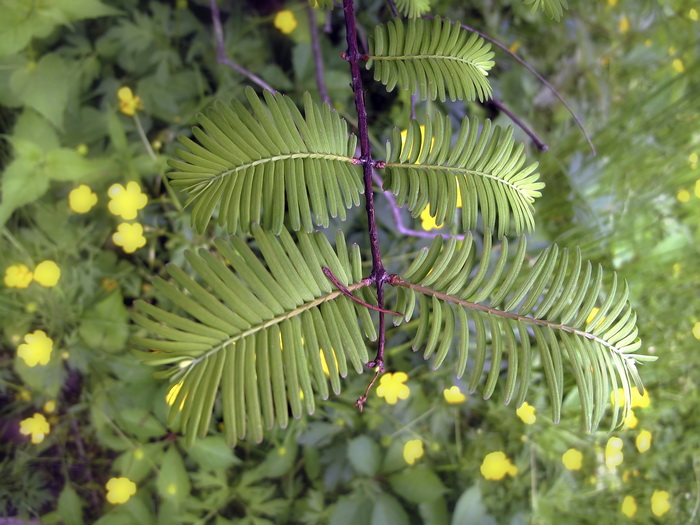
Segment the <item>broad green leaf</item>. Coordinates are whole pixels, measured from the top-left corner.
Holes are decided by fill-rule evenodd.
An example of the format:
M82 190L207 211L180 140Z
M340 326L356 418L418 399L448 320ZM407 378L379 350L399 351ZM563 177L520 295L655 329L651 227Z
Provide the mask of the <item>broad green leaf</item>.
M166 499L172 499L180 502L189 497L191 488L188 474L183 461L182 457L175 446L171 446L164 456L161 463L156 483L159 495Z
M481 492L478 486L474 485L463 492L456 504L452 520L452 525L476 524L483 525L496 525L496 521L491 516L487 514L487 510L482 498Z
M58 498L58 513L63 521L64 525L84 525L82 506L82 500L73 487L67 482L60 494Z
M124 349L129 336L128 313L123 303L123 298L120 291L116 291L86 312L81 321L79 333L84 343L92 349L109 352L116 352Z
M393 490L399 495L407 501L413 503L428 503L437 499L443 494L447 492L447 488L443 484L438 476L426 466L418 466L414 467L410 467L390 477L389 482Z
M192 447L188 449L188 456L196 461L201 468L212 470L226 470L233 466L242 463L234 454L232 448L227 445L223 437L219 436L208 436L196 441Z
M335 506L330 518L329 525L353 525L369 523L372 515L372 510L371 505L368 501L362 500L356 497L341 498Z
M38 146L33 146L33 154L24 156L20 156L9 164L2 175L2 200L0 204L0 226L4 225L15 210L21 206L35 201L47 191L49 182L40 164L42 153Z
M381 453L380 448L376 441L367 436L362 435L352 440L348 444L347 455L350 462L357 473L363 475L370 477L375 475L379 466L381 458Z
M373 509L370 523L373 525L409 525L409 517L397 499L386 493L381 493L377 499Z

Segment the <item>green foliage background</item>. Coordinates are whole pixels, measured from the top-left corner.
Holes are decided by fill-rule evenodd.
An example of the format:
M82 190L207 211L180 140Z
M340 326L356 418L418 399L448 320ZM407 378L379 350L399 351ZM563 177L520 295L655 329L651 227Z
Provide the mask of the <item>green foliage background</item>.
M537 131L550 148L547 153L528 152L539 161L546 186L536 208L537 235L529 242L533 250L554 240L564 246L582 245L584 255L628 278L646 349L661 359L642 370L652 406L637 411L638 428L614 433L624 439L625 462L613 472L606 469L603 451L608 433L583 434L575 390L565 400L561 424L549 422L542 371L533 372L530 401L538 410L536 424L527 426L497 396L487 403L474 394L462 405L447 405L441 392L455 383L448 369L433 373L399 336L388 347L389 370L407 372L412 395L392 407L373 393L362 415L352 405L367 385L367 375L347 377L343 395L318 404L316 415L293 422L258 445L244 442L231 451L217 431L189 447L165 427L167 386L131 355L129 311L134 299L152 297L150 282L170 261L183 265L185 248L212 246L213 231L196 234L182 210L183 197L165 185L165 160L173 155L177 134L188 134L196 114L215 100L244 99L245 77L217 62L208 3L76 0L35 2L0 1L0 124L3 128L0 268L52 259L62 268L57 288L0 289L1 346L0 351L0 515L41 518L43 523L436 523L537 523L620 523L623 496L636 496L640 522L653 522L648 500L655 489L671 492L671 508L663 522L693 523L700 503L698 343L691 330L699 320L700 171L688 158L700 152L700 104L699 22L688 17L691 1L571 3L558 21L551 20L563 3L497 0L479 8L434 0L430 11L468 24L509 45L559 89L584 120L599 153L593 157L570 116L549 91L504 53L498 51L490 78L496 96ZM318 99L305 4L272 2L222 4L228 57L300 103L306 90ZM128 256L110 240L118 220L107 212L107 187L137 180L149 197L149 206L139 214L149 244ZM355 120L340 12L336 8L329 20L331 33L321 33L327 89L336 109L351 125ZM409 121L410 98L402 92L388 93L368 75L371 132L377 146ZM376 196L382 246L389 269L405 268L426 240L398 235L387 200ZM28 369L15 355L25 333L43 328L56 343L49 365ZM55 398L58 407L45 442L34 446L18 433L18 424ZM478 471L485 454L502 449L520 469L517 477L487 482ZM78 183L88 183L99 196L98 206L84 217L68 210L67 195ZM452 116L487 115L503 126L511 122L486 103L432 103ZM138 493L122 506L105 502L105 482L121 475L136 481ZM332 220L327 232L342 228L348 240L366 247L362 209L352 208L345 223ZM116 93L120 86L130 86L144 101L136 120L118 112ZM359 2L359 24L368 33L387 12L381 1ZM300 25L287 36L273 26L274 13L291 8ZM404 443L414 438L423 440L426 454L409 467L401 456ZM584 452L584 469L568 472L559 458L570 447ZM639 455L633 441L641 428L653 432L652 449ZM681 190L689 192L688 202L677 199Z

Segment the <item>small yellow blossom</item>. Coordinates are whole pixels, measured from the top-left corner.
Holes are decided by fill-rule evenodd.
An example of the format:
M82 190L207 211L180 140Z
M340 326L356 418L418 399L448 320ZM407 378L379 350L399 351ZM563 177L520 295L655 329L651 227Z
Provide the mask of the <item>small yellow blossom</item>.
M688 12L688 18L689 18L694 21L698 21L699 17L698 12L698 10L694 8L690 8Z
M651 498L651 506L652 512L655 516L660 517L667 513L670 509L670 505L669 500L670 495L667 491L659 490L655 490Z
M9 287L20 288L27 288L33 279L33 274L25 264L16 264L6 268L5 272L4 281L5 285Z
M293 12L285 9L280 11L275 15L274 20L274 26L278 29L285 34L289 34L294 31L298 24L295 16Z
M106 498L109 503L116 504L121 504L127 502L136 492L136 483L125 477L118 478L112 478L105 484L107 491Z
M531 425L535 423L536 419L536 414L535 416L536 409L528 403L524 402L516 411L516 413L521 420L526 424Z
M609 7L613 7L617 5L618 1L619 0L608 0L607 2Z
M586 324L589 324L595 317L598 313L599 312L599 308L597 307L593 307L586 320Z
M679 73L683 73L685 70L683 61L679 58L675 58L672 62L672 66L675 71Z
M122 247L125 253L132 253L146 244L146 240L143 234L143 228L141 224L137 223L130 224L126 223L121 223L118 227L118 231L113 234L112 238L115 244Z
M677 200L682 203L686 203L690 201L691 196L689 191L685 189L682 189L677 192Z
M619 20L619 25L618 27L620 32L624 34L625 33L629 31L630 26L628 18L624 15L620 21Z
M627 412L627 416L626 416L624 421L624 425L626 428L633 429L638 425L638 419L635 415L633 410L631 409Z
M50 426L44 415L40 413L35 413L33 417L25 419L20 422L20 433L24 435L31 435L31 440L33 444L40 444L44 439L46 434L49 434L50 430Z
M378 396L384 398L388 403L392 405L397 403L398 399L404 399L408 398L410 394L410 390L408 386L404 384L408 377L404 372L399 372L395 373L387 373L382 376L376 392Z
M53 342L43 330L37 330L24 336L25 343L20 345L17 350L18 357L24 360L28 367L32 367L39 365L45 365L49 362L53 347Z
M513 477L518 474L518 467L514 465L510 461L501 450L487 454L485 457L480 468L481 474L488 480L501 480L507 474Z
M102 287L105 291L110 292L117 288L118 284L118 283L115 279L107 277L104 277L100 282L100 283Z
M61 272L57 264L54 261L46 260L39 263L34 270L34 280L39 284L46 287L51 287L55 286L60 278Z
M323 372L326 376L330 376L330 372L323 350L319 350L321 363ZM338 364L337 357L334 351L332 350L331 350L335 364L336 370L338 369Z
M635 498L633 496L627 495L624 499L621 507L621 511L626 517L631 518L636 514L637 510L637 506Z
M69 207L74 213L85 214L96 205L98 198L96 194L92 191L90 187L84 184L83 183L69 193Z
M700 321L698 322L696 322L693 328L692 332L694 337L698 340L700 340Z
M700 198L700 179L699 179L697 180L696 180L694 188L694 193L697 198Z
M631 387L631 408L647 408L650 404L650 399L648 391L645 389L641 395L636 387ZM611 393L611 402L614 406L616 404L620 407L624 406L625 402L624 391L621 387L618 390Z
M646 430L642 430L637 437L635 443L637 448L640 453L644 453L650 449L652 440L652 433Z
M185 381L180 381L171 387L166 395L166 402L170 407L174 404L183 385ZM182 400L178 409L178 410L182 410L184 406L185 401L188 395L185 395Z
M623 460L623 455L622 451L623 443L621 439L617 437L612 437L608 440L605 451L606 464L609 469L612 469L621 464Z
M407 464L412 465L418 459L424 455L424 451L423 442L419 439L414 439L416 440L411 440L406 443L403 448L403 457Z
M27 402L31 401L31 394L28 390L24 388L20 388L19 392L16 395L16 399L21 400L25 402Z
M448 404L457 404L462 403L466 400L466 396L463 394L458 386L453 386L449 389L444 389L443 393L444 397Z
M123 113L130 116L135 115L136 111L143 109L143 104L141 98L133 94L132 90L128 87L123 87L118 90L117 94L119 101L119 110Z
M693 152L688 157L688 161L692 169L696 169L698 165L698 163L699 157L697 153Z
M581 469L583 460L583 455L580 451L576 449L570 448L562 456L562 462L565 467L569 470L573 471L577 471Z
M443 228L444 224L437 225L434 217L430 215L429 206L426 206L424 210L420 213L420 218L422 222L422 228L427 231L430 231L434 229L438 229Z
M55 400L51 400L46 402L43 406L43 410L48 414L55 412L56 408L56 402Z
M646 47L650 47L652 42L651 39L646 39L644 43Z
M520 41L517 40L513 42L509 48L509 51L514 54L518 51L521 45Z
M127 182L126 188L120 184L114 184L109 188L108 193L110 200L108 207L110 212L115 215L120 216L126 220L131 220L135 219L137 215L137 211L145 207L148 200L146 194L142 193L140 185L134 181Z

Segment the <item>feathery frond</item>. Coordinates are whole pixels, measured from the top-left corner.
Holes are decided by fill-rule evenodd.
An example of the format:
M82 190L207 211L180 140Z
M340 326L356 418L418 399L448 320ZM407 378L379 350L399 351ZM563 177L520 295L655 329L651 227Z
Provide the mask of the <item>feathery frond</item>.
M475 33L463 29L459 23L453 23L448 19L436 18L432 20L412 19L404 23L398 19L377 26L369 42L370 51L366 65L367 69L374 68L374 79L384 84L390 92L398 83L401 88L418 94L422 99L445 100L447 95L452 100L460 99L484 101L491 96L491 87L487 79L488 71L493 66L491 46Z
M532 5L532 11L539 10L543 11L551 18L557 21L561 19L564 9L568 8L567 0L523 0L524 5Z
M249 87L245 92L252 112L235 99L230 106L217 102L197 118L201 127L193 127L193 134L198 143L186 137L178 137L185 148L177 151L179 159L168 162L175 171L169 173L173 186L184 189L189 195L187 203L191 208L191 223L201 233L207 226L214 212L218 206L218 222L231 234L241 231L248 234L253 223L259 223L264 229L278 234L282 231L286 211L292 230L313 231L314 225L329 226L329 216L345 218L345 209L359 205L359 196L364 191L361 169L353 164L356 140L355 135L348 135L347 124L328 104L317 105L307 92L304 97L304 117L289 97L264 91L265 105Z
M430 10L430 0L396 0L396 8L401 15L411 18L415 18L420 16Z
M174 313L140 300L133 321L155 336L134 336L133 342L150 351L137 353L148 365L167 367L162 374L181 386L171 402L168 420L175 430L182 430L190 442L208 432L215 400L220 389L225 437L230 445L247 437L260 442L264 428L287 425L289 411L297 419L303 411L314 413L316 394L325 399L329 396L328 381L335 394L340 392L340 376L346 377L349 364L360 374L368 357L360 326L368 339L376 339L375 329L367 308L353 301L334 288L321 269L325 265L351 291L368 286L363 280L359 248L355 244L348 253L343 234L338 231L335 251L323 234L298 233L296 242L285 229L277 238L253 224L255 244L262 254L263 263L243 240L234 236L230 241L214 241L220 257L204 249L186 254L186 258L198 276L196 281L174 264L167 267L174 284L156 277L153 284L160 294L182 312Z
M525 166L524 145L515 146L511 127L504 130L498 126L493 127L490 120L481 121L475 117L470 120L464 117L456 143L451 147L452 127L449 118L436 112L426 120L424 133L417 121L411 121L405 142L398 129L394 128L392 140L387 142L385 188L396 195L398 206L407 205L413 217L418 217L426 206L430 205L430 214L439 223L453 220L460 195L462 208L462 228L466 231L475 228L480 215L484 227L498 230L498 237L512 230L518 234L534 227L533 202L545 185L538 180L537 163Z
M501 361L506 358L505 403L515 397L515 405L521 405L529 387L535 352L539 353L551 399L554 422L559 421L564 386L563 369L567 363L578 387L586 428L590 430L596 427L603 415L611 391L621 386L627 397L625 407L629 407L632 382L641 392L642 384L635 365L656 358L633 353L641 347L635 317L628 300L628 288L626 282L621 285L614 274L610 286L601 288L603 277L602 269L582 262L579 249L571 257L567 249L561 250L555 245L545 250L529 268L523 265L525 254L525 237L520 238L518 248L507 272L508 240L503 238L498 259L494 261L491 235L486 233L481 255L476 255L476 245L471 234L461 241L436 237L430 249L424 249L402 278L393 278L389 283L400 286L395 310L405 314L406 321L412 317L417 303L419 320L412 346L416 350L423 348L426 360L434 355L433 368L440 368L452 346L456 347L456 373L460 378L465 372L469 356L473 351L473 366L469 379L469 390L475 391L483 374L487 374L483 394L485 399L492 395L501 374ZM613 425L618 421L618 407L614 406ZM469 342L473 331L475 342Z

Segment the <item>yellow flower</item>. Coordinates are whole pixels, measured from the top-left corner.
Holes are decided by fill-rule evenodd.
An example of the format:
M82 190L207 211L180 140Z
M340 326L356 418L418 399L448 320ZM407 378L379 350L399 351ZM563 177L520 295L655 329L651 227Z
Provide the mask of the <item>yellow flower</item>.
M612 437L608 440L605 451L606 464L609 469L612 469L621 464L623 460L623 455L622 451L623 443L621 439L617 437Z
M107 493L106 498L109 503L116 504L126 503L136 492L136 484L132 481L125 477L121 477L119 478L111 478L106 484Z
M626 428L633 429L638 425L638 419L635 415L633 410L631 408L628 412L626 417L624 421L624 425Z
M143 104L141 98L133 94L132 90L128 87L122 87L118 90L117 94L119 101L119 110L123 113L130 116L135 115L136 111L143 109Z
M627 495L624 499L621 507L621 511L626 517L631 518L636 514L637 510L637 506L635 498L633 496Z
M137 182L132 181L127 183L126 189L120 184L114 184L109 188L108 193L110 200L108 207L110 212L115 215L120 216L126 220L131 220L135 219L137 215L137 211L145 207L148 200L147 195L141 192L141 188Z
M700 340L700 322L696 322L693 328L692 332L694 337L698 340Z
M580 451L576 449L570 448L562 455L562 462L567 469L572 471L576 471L581 469L582 465L583 455Z
M56 408L56 402L55 400L51 400L46 402L43 406L43 410L48 414L55 412Z
M47 287L51 287L55 286L60 278L61 272L57 264L53 261L49 260L45 260L38 264L34 271L34 280L41 285Z
M18 264L7 267L5 271L4 282L6 286L17 288L27 288L33 279L33 274L25 264Z
M97 203L98 199L97 195L92 191L90 187L84 184L83 183L69 193L69 207L73 212L81 214L87 213Z
M20 344L17 350L18 357L24 360L28 367L32 367L38 365L46 365L49 361L53 347L53 343L52 339L48 338L45 332L41 330L37 330L32 333L24 335L25 344Z
M279 29L282 33L287 34L292 33L297 26L297 21L295 16L293 12L289 10L281 10L275 15L274 22L274 26Z
M694 193L697 198L700 198L700 179L699 179L697 180L696 180L694 188Z
M462 403L466 400L466 396L463 394L458 386L453 386L449 389L444 389L443 393L444 397L448 404L457 404Z
M608 0L608 6L613 7L617 5L618 1L619 0Z
M410 394L410 390L408 386L404 384L408 377L404 372L399 372L395 373L387 373L382 376L380 380L380 384L377 389L376 392L378 396L384 398L390 404L396 404L399 399L404 399L408 398Z
M516 413L521 420L526 424L531 425L535 423L536 419L535 413L536 409L528 403L524 402L516 411Z
M517 40L513 42L509 48L509 51L514 54L518 51L521 45L520 41Z
M321 363L323 372L326 376L330 376L330 372L323 350L319 350ZM338 368L338 363L337 358L335 352L331 349L331 350L337 371Z
M694 8L690 8L688 14L688 18L689 18L694 21L698 21L699 17L698 12L698 10Z
M501 480L507 474L513 477L518 474L518 470L517 466L513 465L509 459L505 455L501 450L487 454L485 457L480 468L481 474L488 480Z
M174 404L181 389L185 381L180 381L171 387L166 395L166 402L170 407ZM182 400L178 409L178 410L182 410L184 406L185 401L188 395L185 395Z
M679 73L683 73L685 71L683 61L679 58L675 58L672 62L672 66L675 71Z
M651 498L651 507L652 511L655 516L660 517L667 513L670 509L670 505L669 500L670 495L667 491L659 490L655 490Z
M414 439L416 440L411 440L406 443L403 448L403 457L407 464L411 465L418 459L424 455L424 451L423 442L419 439Z
M647 390L645 389L641 395L636 387L631 387L631 408L638 408L636 407L644 408L648 407L650 403L650 398ZM621 387L618 390L611 393L611 404L616 404L620 407L624 406L625 402L624 391Z
M623 16L619 23L619 31L624 34L625 33L629 31L630 26L628 18L625 16Z
M640 453L644 453L650 449L652 440L652 433L646 430L642 430L637 437L635 442L637 448Z
M105 291L110 292L117 288L118 284L118 283L115 279L107 277L104 277L100 282L101 286Z
M424 210L420 213L420 218L422 222L422 228L427 231L430 231L434 229L438 229L443 228L444 224L437 225L434 217L430 215L429 206L426 206Z
M131 224L125 223L121 223L118 227L118 231L113 234L112 238L115 244L122 247L125 253L132 253L146 244L146 240L143 234L143 227L138 223Z
M40 413L35 413L33 417L25 419L20 422L20 433L24 435L31 435L31 440L33 444L40 444L44 439L46 434L49 434L50 430L50 426L44 415Z
M691 168L693 169L697 168L699 158L697 153L693 152L688 157L688 161L690 165Z

